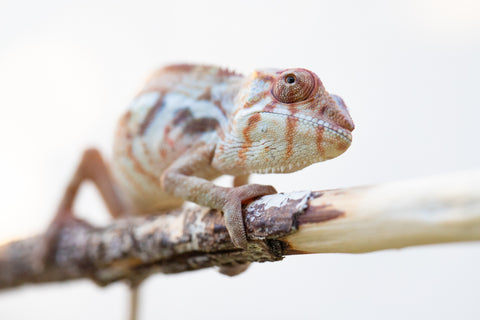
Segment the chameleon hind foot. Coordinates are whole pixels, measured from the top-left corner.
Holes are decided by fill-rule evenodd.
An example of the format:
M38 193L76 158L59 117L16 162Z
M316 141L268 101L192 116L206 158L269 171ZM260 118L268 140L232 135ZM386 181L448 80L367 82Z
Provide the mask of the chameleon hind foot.
M234 276L238 275L247 270L250 265L250 263L249 262L245 263L236 265L226 265L220 266L219 271L220 273L231 277Z
M52 220L43 236L42 240L38 245L35 253L34 264L34 268L43 271L48 264L55 258L55 254L57 250L59 237L62 230L69 227L80 226L86 228L93 228L88 222L78 218L69 210L66 210L62 212L58 212L53 220Z
M81 160L67 186L62 197L55 216L48 227L43 240L43 243L37 253L40 268L43 268L48 261L53 258L53 255L57 246L59 232L66 226L80 223L86 226L90 226L88 223L76 217L73 210L73 206L80 187L86 180L92 181L99 191L106 204L108 210L112 217L127 217L127 205L122 201L122 196L118 191L110 172L99 151L95 149L87 149L83 154Z

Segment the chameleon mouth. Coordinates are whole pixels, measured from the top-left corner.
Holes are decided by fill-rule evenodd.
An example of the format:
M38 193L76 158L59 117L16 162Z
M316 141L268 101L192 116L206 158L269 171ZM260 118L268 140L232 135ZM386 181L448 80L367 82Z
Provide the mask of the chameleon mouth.
M294 163L285 164L285 165L276 166L253 170L252 173L263 174L276 173L280 174L281 173L291 173L299 170L299 168L304 168L311 165L316 162L318 162L323 160L325 160L320 158L319 161L302 161Z
M320 119L313 118L313 117L300 114L291 115L289 111L285 111L280 109L275 111L277 112L263 111L259 112L260 114L263 113L273 114L283 116L287 118L293 118L306 124L311 126L318 127L322 127L330 132L335 134L339 137L351 143L352 141L352 135L349 131L344 129L339 126Z

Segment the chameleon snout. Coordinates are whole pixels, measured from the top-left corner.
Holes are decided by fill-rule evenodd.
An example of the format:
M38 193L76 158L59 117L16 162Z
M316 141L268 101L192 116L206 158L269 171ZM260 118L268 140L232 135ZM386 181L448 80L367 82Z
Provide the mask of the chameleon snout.
M353 121L349 113L348 108L341 97L334 94L330 94L330 96L334 101L335 102L337 107L336 110L337 113L334 118L334 121L338 126L351 132L355 129L355 126Z

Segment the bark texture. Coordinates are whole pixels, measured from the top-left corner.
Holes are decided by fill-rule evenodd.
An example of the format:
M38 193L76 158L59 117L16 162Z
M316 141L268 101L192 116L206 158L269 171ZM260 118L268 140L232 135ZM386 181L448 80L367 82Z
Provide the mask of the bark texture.
M245 205L243 211L249 242L249 250L242 250L234 247L227 232L221 212L200 207L189 207L166 214L113 221L108 227L98 228L80 220L73 221L61 230L52 254L44 264L40 255L43 243L43 234L13 241L0 245L0 289L15 287L24 284L90 278L102 286L120 280L137 282L154 273L175 273L222 265L232 266L249 262L280 261L285 255L304 253L339 252L353 253L433 243L480 240L480 171L452 175L373 186L311 192L297 192L264 196Z

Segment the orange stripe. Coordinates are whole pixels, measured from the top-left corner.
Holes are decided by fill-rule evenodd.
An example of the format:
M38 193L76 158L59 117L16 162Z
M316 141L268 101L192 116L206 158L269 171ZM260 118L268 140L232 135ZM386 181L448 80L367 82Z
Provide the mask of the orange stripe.
M145 141L142 140L141 142L144 156L146 157L148 164L150 167L151 168L155 168L155 162L153 158L149 148Z
M146 131L153 120L154 120L157 113L164 105L163 96L162 94L158 99L153 107L151 107L144 119L140 125L139 131L139 135L143 135Z
M271 102L266 105L265 106L263 110L265 112L273 112L273 111L276 107L276 103L272 102Z
M240 162L242 165L246 160L246 154L250 147L251 147L252 143L250 136L251 131L255 129L258 123L261 119L261 114L257 113L253 115L248 119L247 125L242 131L244 139L245 142L243 143L241 148L238 153L238 155L241 161Z
M249 108L253 106L260 101L265 98L265 96L270 92L266 91L263 91L265 92L258 93L258 94L254 96L249 99L248 100L243 106L244 109Z
M207 86L204 91L200 96L198 96L197 100L206 100L210 101L212 98L211 92L212 88L211 86Z
M141 193L145 192L143 184L139 183L138 182L132 174L131 170L130 170L125 166L121 163L120 162L119 167L119 168L123 176L127 179L128 183L128 187L135 193L137 193L141 192Z
M217 108L221 111L224 116L227 117L227 115L226 111L223 107L221 103L221 101L217 100L213 101L213 102Z
M287 124L286 128L285 139L287 142L286 155L286 159L287 159L293 155L293 142L296 132L296 127L298 120L298 118L292 117L287 117Z
M322 156L323 159L325 152L325 151L322 145L323 141L323 139L324 127L320 126L317 126L315 130L316 136L316 144L318 153Z
M146 170L138 160L134 154L133 153L133 141L127 145L127 155L128 157L132 162L134 166L136 173L141 174L150 179L156 183L158 183L159 179L154 175Z

